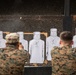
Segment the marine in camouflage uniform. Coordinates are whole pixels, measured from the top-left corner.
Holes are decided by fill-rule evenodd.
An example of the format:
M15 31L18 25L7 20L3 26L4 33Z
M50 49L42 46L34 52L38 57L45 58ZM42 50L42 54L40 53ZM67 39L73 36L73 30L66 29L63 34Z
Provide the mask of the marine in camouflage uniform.
M76 75L76 49L73 48L73 49L69 46L65 46L61 48L59 47L54 47L51 53L52 57L52 75Z
M25 62L27 62L29 59L29 55L27 51L23 50L19 50L17 46L13 45L14 44L18 42L19 40L19 38L17 34L15 33L11 33L7 35L6 36L6 41L8 42L6 42L8 45L6 45L7 47L3 49L0 49L0 75L23 75L23 71ZM8 44L8 43L9 43L10 44ZM12 43L13 43L13 44L12 45Z
M51 52L52 60L52 75L76 75L76 48L72 48L72 46L70 45L65 45L61 47L54 47Z

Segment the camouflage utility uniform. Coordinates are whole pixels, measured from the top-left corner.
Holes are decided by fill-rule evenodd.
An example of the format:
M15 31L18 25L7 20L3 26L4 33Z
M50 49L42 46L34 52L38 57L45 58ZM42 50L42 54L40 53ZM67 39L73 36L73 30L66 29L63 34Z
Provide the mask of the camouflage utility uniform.
M4 49L0 49L0 75L24 75L22 74L23 70L25 61L28 61L29 57L28 53L27 52L23 50L19 50L14 47L15 46L10 45Z
M76 48L72 48L69 46L65 46L63 47L59 48L61 47L54 47L51 52L52 60L52 75L76 75Z

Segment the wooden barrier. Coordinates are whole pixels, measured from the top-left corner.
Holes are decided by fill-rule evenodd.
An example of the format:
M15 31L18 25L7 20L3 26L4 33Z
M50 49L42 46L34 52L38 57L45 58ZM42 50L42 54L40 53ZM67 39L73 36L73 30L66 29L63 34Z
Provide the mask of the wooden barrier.
M33 32L24 32L24 35L31 35L32 34L33 36ZM46 32L41 32L40 34L44 35L46 38L48 35L48 33ZM11 32L2 32L5 34L9 34Z

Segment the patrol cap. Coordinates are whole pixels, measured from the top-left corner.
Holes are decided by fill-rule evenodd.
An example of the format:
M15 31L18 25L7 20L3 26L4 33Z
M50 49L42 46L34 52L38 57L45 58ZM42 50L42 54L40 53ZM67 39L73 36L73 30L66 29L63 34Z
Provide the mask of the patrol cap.
M19 35L16 33L11 33L9 35L8 33L5 37L6 41L6 43L14 43L19 42Z

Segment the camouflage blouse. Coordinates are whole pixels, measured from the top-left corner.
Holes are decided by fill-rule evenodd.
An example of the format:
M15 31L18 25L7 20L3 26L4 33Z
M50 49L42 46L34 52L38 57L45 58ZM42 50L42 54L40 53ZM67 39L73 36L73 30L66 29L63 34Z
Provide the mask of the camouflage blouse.
M63 47L59 48L61 47L54 47L51 52L52 60L52 75L76 75L76 48L72 48L69 46L65 46Z
M19 50L14 47L10 46L4 49L0 49L0 75L23 75L22 72L23 74L24 65L27 60L28 62L29 56L29 55L26 51L22 50Z

